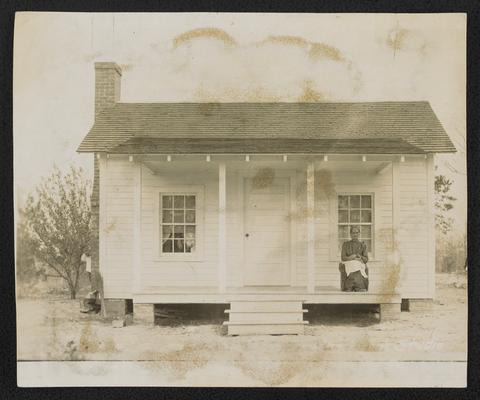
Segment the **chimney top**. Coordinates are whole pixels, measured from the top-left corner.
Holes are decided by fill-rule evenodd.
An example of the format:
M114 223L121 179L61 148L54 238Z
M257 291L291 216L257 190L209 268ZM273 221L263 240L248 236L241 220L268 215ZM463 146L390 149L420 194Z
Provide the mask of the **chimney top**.
M113 62L95 62L95 69L114 69L120 76L122 75L122 71L120 66L117 63Z
M95 115L97 116L101 110L115 105L120 100L121 82L121 78L122 72L120 67L114 62L95 62Z

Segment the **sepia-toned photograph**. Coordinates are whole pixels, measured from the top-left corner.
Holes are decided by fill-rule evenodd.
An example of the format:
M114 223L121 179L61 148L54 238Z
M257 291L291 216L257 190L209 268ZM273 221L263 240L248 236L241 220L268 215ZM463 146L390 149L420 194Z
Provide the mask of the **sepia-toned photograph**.
M466 14L94 13L20 12L15 17L13 91L15 250L18 385L23 387L62 386L342 387L465 387L467 378L467 270L466 59Z

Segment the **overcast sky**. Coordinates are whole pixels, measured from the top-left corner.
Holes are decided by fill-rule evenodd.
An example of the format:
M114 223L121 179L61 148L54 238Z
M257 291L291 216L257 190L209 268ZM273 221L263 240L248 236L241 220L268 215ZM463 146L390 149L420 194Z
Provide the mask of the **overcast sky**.
M121 102L202 101L369 101L428 100L459 151L455 155L437 156L438 171L454 180L454 194L459 198L454 213L456 229L463 230L466 219L465 108L465 16L460 14L417 15L355 14L169 14L17 13L15 25L14 74L14 169L17 200L21 202L42 178L50 174L54 163L63 168L72 163L83 166L91 174L93 156L75 153L77 147L93 123L94 107L94 61L115 61L123 68Z

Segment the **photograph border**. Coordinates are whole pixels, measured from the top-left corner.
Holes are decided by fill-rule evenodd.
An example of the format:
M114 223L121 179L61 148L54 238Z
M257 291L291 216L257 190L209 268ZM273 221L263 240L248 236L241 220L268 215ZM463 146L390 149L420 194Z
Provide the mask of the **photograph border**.
M480 65L479 16L480 6L474 1L415 1L405 0L401 2L385 1L325 1L316 3L284 1L270 2L190 2L118 1L114 3L94 1L67 2L58 1L9 1L0 6L0 19L1 39L0 46L2 50L0 79L2 98L0 109L1 122L2 176L3 187L8 189L2 191L2 265L0 279L2 287L2 326L0 330L2 338L2 392L9 398L57 398L82 399L86 397L120 398L180 398L224 397L235 398L270 397L317 398L321 395L333 399L368 397L373 398L427 398L439 396L443 399L474 398L479 388L479 330L471 328L479 326L480 297L478 272L479 246L471 245L480 239L478 200L480 196L479 183L480 159L479 77ZM17 388L16 383L15 282L14 269L13 176L12 95L13 44L14 14L18 11L105 12L303 12L339 13L343 12L408 13L467 12L467 128L468 212L468 257L471 262L468 275L469 310L468 349L468 389L415 389L411 391L404 389L347 389L315 389L311 388L287 389L280 388L268 389L243 388L239 389L213 388L128 388L124 387L94 388Z

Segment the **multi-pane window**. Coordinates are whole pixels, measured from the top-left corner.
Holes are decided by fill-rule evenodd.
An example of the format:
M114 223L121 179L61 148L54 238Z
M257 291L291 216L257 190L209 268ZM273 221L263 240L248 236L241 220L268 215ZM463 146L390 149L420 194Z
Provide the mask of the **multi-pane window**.
M195 252L196 244L196 196L188 194L161 194L161 200L160 204L161 212L161 225L160 229L161 239L161 253L191 253Z
M365 242L369 253L372 253L373 239L373 196L365 194L360 195L357 194L353 195L338 195L338 248L340 252L344 242L350 240L350 228L353 226L357 226L360 230L359 240Z

